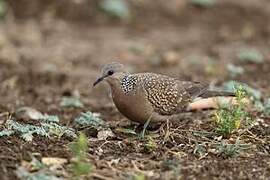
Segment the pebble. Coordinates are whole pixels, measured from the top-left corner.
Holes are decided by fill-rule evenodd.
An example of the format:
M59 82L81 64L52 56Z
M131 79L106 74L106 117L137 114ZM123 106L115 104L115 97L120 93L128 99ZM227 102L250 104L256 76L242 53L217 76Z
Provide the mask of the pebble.
M25 121L34 120L38 120L42 118L43 116L43 114L37 110L33 108L29 107L20 107L22 108L18 108L15 112L15 118L19 120Z

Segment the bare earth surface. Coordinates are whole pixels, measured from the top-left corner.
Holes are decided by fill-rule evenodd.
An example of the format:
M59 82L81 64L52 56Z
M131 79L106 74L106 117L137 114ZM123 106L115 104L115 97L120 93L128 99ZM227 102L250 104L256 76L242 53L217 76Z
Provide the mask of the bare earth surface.
M30 106L44 113L59 116L63 125L74 127L74 118L84 111L98 112L117 136L104 140L98 140L95 135L89 135L89 156L96 169L90 178L99 179L126 179L136 173L143 173L150 179L173 179L178 176L184 179L270 179L270 128L260 125L250 128L249 133L235 134L227 141L234 142L238 136L242 143L251 144L251 148L242 152L236 157L231 158L211 152L210 145L215 139L193 135L197 131L203 131L214 132L213 111L193 112L179 117L179 121L170 125L165 125L156 131L149 131L156 145L154 149L146 148L147 140L141 140L137 135L133 136L118 132L117 128L134 128L135 126L119 113L111 101L107 84L103 84L93 90L92 84L98 75L100 66L105 63L112 61L118 61L124 64L134 72L152 71L165 74L187 80L206 81L218 86L228 80L234 79L246 83L262 92L264 97L269 97L270 93L270 26L269 22L270 14L270 3L266 0L251 1L240 0L236 2L224 0L209 8L199 8L188 5L180 1L172 1L166 5L159 1L154 5L144 2L137 3L133 2L136 17L132 23L124 23L106 16L97 10L87 13L84 4L67 1L65 12L59 4L51 2L42 6L42 1L36 1L32 7L26 4L11 2L11 11L0 23L0 130L6 119L4 114L8 112L12 113L18 108L24 106ZM2 180L17 179L14 171L24 161L30 161L32 153L39 153L41 157L61 157L70 160L71 153L68 147L71 139L63 137L61 139L36 137L32 142L27 142L16 136L0 137L0 172ZM235 78L230 77L225 65L230 62L241 64L237 59L237 52L244 48L256 48L264 54L266 61L262 64L243 64L246 73ZM84 108L64 108L59 105L62 97L66 95L73 95L79 93L81 101L85 104ZM203 144L209 148L206 155L202 157L196 153L197 144ZM251 112L256 119L263 119L266 124L270 125L270 119L256 112Z

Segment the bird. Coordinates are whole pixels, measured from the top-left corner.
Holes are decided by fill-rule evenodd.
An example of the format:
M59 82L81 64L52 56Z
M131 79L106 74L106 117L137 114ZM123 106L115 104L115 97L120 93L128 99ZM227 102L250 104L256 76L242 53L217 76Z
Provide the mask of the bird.
M129 73L122 63L112 62L102 66L100 74L93 84L93 87L101 82L105 81L109 84L111 91L113 101L117 109L126 117L132 121L142 124L145 124L148 120L152 123L159 122L163 122L178 114L187 110L188 106L197 97L206 98L220 96L235 96L234 92L216 91L209 90L209 84L202 82L184 81L168 76L149 72L133 73Z

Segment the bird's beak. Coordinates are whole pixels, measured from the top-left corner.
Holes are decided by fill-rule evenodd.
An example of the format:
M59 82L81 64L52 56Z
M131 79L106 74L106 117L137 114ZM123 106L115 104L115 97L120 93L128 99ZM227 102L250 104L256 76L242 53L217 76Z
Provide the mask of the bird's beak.
M97 79L93 84L93 86L95 86L99 83L104 80L104 77L101 77Z

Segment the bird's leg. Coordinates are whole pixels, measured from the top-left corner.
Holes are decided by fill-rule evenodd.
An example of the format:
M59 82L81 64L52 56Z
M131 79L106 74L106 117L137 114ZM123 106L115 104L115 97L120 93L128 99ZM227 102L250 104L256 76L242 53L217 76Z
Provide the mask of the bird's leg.
M143 127L143 129L140 135L140 136L143 140L145 136L146 127L147 128L151 120L153 113L149 116L149 117L145 123Z

